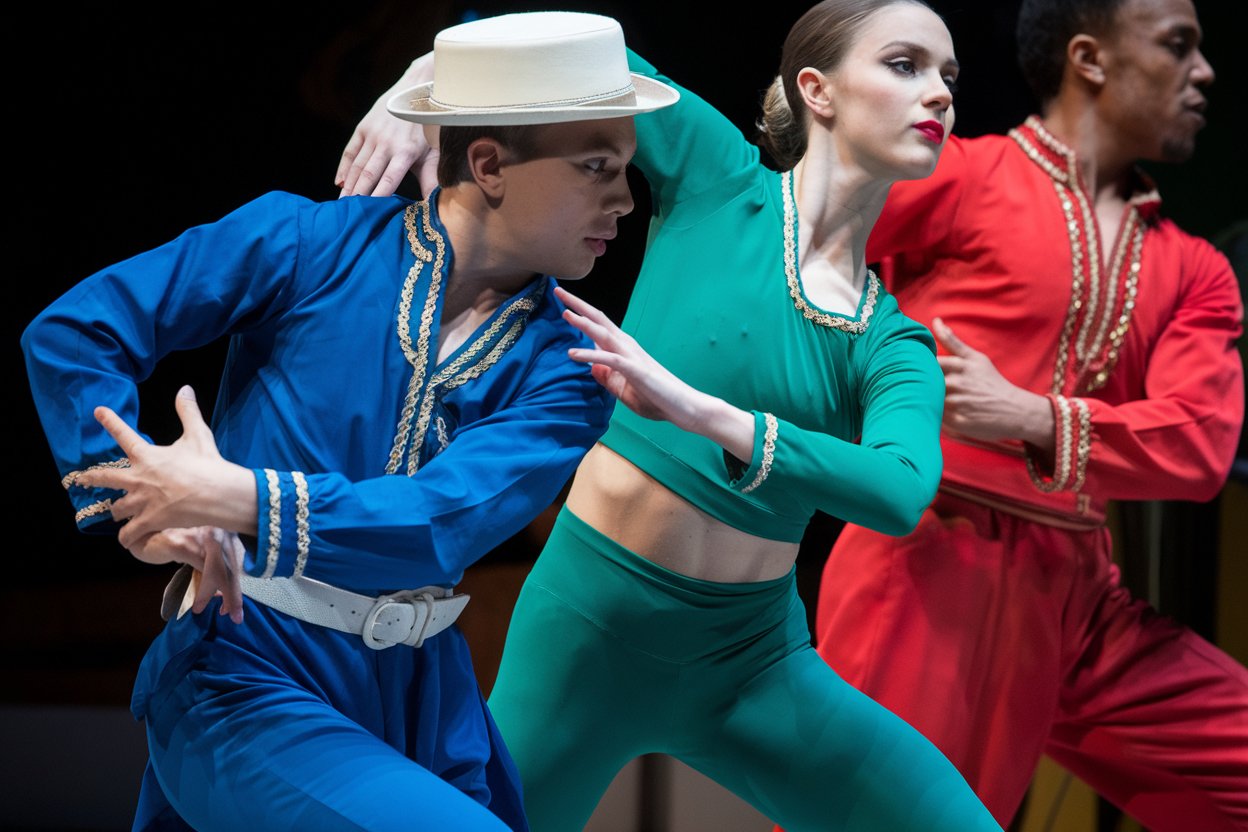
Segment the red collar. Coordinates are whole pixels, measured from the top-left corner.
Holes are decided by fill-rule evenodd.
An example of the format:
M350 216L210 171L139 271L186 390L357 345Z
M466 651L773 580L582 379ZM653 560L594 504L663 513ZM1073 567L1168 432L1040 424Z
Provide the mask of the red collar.
M1083 187L1075 152L1046 129L1038 116L1032 115L1027 118L1023 124L1011 130L1009 134L1032 161L1054 180L1068 187ZM1150 223L1158 217L1160 212L1161 198L1154 182L1142 169L1135 167L1132 171L1131 196L1128 201L1137 210L1144 221Z

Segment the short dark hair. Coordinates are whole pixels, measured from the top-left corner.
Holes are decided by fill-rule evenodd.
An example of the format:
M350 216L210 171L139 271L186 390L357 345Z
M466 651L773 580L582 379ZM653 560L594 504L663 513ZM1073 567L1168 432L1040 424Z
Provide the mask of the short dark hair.
M1073 37L1081 33L1101 38L1113 30L1117 13L1126 0L1023 0L1020 8L1016 29L1019 66L1027 83L1042 104L1049 102L1058 95L1065 69L1067 47Z
M483 138L491 138L524 161L536 151L536 136L539 125L512 125L508 126L444 126L440 128L438 143L440 153L437 172L438 184L444 188L472 179L467 156L468 149L473 142Z

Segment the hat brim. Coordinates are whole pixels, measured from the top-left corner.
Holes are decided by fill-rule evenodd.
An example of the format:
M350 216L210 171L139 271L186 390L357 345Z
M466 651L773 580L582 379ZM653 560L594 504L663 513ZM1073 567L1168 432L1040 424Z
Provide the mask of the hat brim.
M647 76L631 73L634 93L626 103L618 99L554 107L514 107L458 108L440 104L431 99L432 82L418 85L392 96L387 103L387 110L396 117L417 123L450 126L499 126L559 123L631 116L651 112L674 104L680 98L677 90Z

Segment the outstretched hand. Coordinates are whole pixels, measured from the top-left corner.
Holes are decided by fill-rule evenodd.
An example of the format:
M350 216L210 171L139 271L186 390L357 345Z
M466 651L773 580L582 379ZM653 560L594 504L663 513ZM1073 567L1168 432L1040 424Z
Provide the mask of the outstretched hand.
M753 416L683 382L652 357L629 335L625 333L600 310L561 287L556 287L555 294L568 307L563 314L564 319L595 342L595 349L573 348L568 353L573 360L590 364L593 377L623 404L645 418L669 421L681 428L708 437L740 459L751 459L754 428Z
M1046 398L1016 386L1004 378L988 356L964 343L942 319L936 317L931 328L934 336L948 354L937 358L945 377L946 393L943 422L948 429L969 437L984 440L1021 439L1051 452L1053 444L1053 424L1051 407Z
M96 407L95 416L129 458L130 468L97 468L79 474L77 484L121 490L126 494L112 502L113 519L124 523L118 534L119 542L137 558L149 563L179 562L188 564L201 572L194 609L198 613L217 592L223 596L222 613L241 623L243 606L239 577L242 569L243 547L236 532L255 532L255 485L252 473L221 458L210 428L203 420L193 390L188 386L179 391L174 403L183 428L183 435L169 447L150 444L108 407Z
M555 293L568 308L563 314L564 319L594 341L595 349L576 348L569 350L569 356L579 362L590 364L593 376L607 391L632 410L645 418L670 421L685 427L696 415L695 401L699 393L680 380L651 357L632 337L625 333L600 310L561 287L557 287Z
M417 174L422 194L428 196L437 185L438 148L428 141L421 125L399 119L387 110L386 104L393 95L415 85L433 79L432 52L414 62L396 84L379 97L358 124L341 157L335 177L335 184L341 188L340 196L363 195L386 196L394 194L407 174L414 170Z
M256 526L256 486L252 472L221 458L210 427L204 422L192 389L184 386L178 393L174 403L183 428L183 435L170 446L157 446L146 441L108 407L96 407L95 416L129 458L130 468L96 468L78 475L78 484L90 487L102 487L126 491L126 495L112 502L113 519L126 522L118 537L126 549L136 548L145 537L169 529L186 529L201 526L217 526L234 532L254 534Z

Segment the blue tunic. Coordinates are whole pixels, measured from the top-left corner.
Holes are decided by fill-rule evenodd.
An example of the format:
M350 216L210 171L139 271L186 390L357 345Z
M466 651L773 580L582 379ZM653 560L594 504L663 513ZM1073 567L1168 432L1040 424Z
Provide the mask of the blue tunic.
M300 574L365 594L458 581L466 567L516 532L553 501L585 451L605 429L611 400L566 350L585 341L561 320L551 277L541 277L506 302L452 355L436 361L441 304L453 257L435 205L397 198L351 198L322 203L272 192L165 245L95 273L56 301L27 328L22 340L37 408L83 530L113 531L108 490L74 486L73 473L95 465L125 465L118 447L90 416L93 406L108 404L133 426L138 422L137 386L164 355L230 336L228 357L212 422L223 457L256 470L259 534L247 543L247 570L260 578ZM247 600L244 625L207 611L170 622L143 659L131 706L136 717L146 719L152 757L136 827L157 826L176 812L198 828L237 824L273 826L387 825L391 816L433 820L431 804L449 806L458 828L473 828L464 817L484 803L516 829L524 827L513 769L479 693L463 638L454 627L414 649L371 650L357 637L307 624Z

